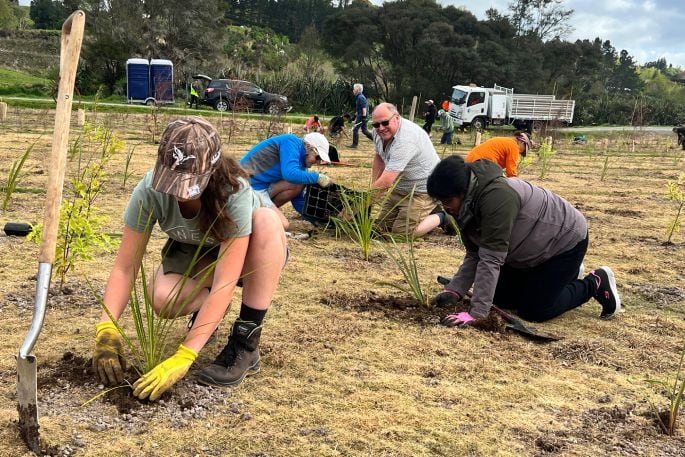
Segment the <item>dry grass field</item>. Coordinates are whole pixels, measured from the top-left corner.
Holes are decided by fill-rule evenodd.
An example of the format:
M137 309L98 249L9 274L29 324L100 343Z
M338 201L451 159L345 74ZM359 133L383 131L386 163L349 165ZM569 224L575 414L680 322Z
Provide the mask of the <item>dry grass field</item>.
M220 328L219 338L204 349L190 373L157 403L137 402L122 388L82 405L102 392L88 366L100 309L88 283L101 292L116 252L96 252L93 260L79 262L62 290L51 293L44 328L34 351L38 358L40 431L50 455L118 456L685 456L685 423L672 438L661 433L650 404L666 407L664 392L644 381L648 378L673 379L685 334L685 232L675 233L672 245L665 245L666 227L675 215L675 206L666 199L666 183L683 172L683 152L675 147L675 137L636 132L592 137L584 147L559 137L544 180L540 178L540 162L533 159L520 176L559 193L583 212L590 223L590 247L585 262L587 269L609 264L614 270L627 311L609 322L598 319L600 308L594 301L536 328L562 336L562 340L541 345L513 333L441 327L438 322L449 310L430 309L392 298L400 293L379 283L402 281L402 275L382 247L374 246L369 261L363 261L358 246L328 230L314 231L309 239L289 241L291 255L262 334L262 371L234 389L212 389L196 384L197 370L210 362L223 345L240 303L238 296ZM37 246L26 239L2 236L0 240L0 333L3 339L0 372L1 457L28 455L17 428L15 358L31 319L37 268ZM34 143L13 197L0 221L41 223L54 112L11 108L6 121L0 124L0 179L4 185L13 162ZM109 127L126 144L107 169L106 189L95 204L107 218L105 232L121 233L122 213L133 185L155 163L155 139L171 115L88 114L88 122ZM434 232L415 246L424 281L455 272L464 252L457 238ZM269 132L282 132L285 126L275 121L246 121L229 116L211 118L222 132L227 151L239 157ZM337 182L360 189L368 183L372 153L371 143L362 137L359 150L340 148L341 158L354 166L325 168ZM155 230L145 263L157 261L164 236ZM288 209L294 232L309 232L313 227ZM468 146L436 147L441 154L466 154ZM126 153L133 148L129 180L123 185ZM72 142L82 134L72 119ZM182 337L185 321L177 324L178 337ZM460 135L465 144L474 141L468 134ZM121 322L131 328L129 312Z

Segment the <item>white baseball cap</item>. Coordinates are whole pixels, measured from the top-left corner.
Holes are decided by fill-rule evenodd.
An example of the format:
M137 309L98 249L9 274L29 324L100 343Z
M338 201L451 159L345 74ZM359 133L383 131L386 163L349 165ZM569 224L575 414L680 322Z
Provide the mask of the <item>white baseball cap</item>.
M318 155L322 161L326 162L330 162L329 151L329 142L323 134L316 132L311 133L307 134L302 138L304 142L312 146L316 149Z

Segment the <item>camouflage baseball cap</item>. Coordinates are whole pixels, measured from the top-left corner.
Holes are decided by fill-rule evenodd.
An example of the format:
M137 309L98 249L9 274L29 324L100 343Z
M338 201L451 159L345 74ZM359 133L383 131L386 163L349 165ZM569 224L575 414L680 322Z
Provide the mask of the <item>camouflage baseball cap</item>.
M206 187L221 157L221 143L219 134L213 125L200 117L193 116L178 119L168 124L161 136L157 160L153 175L152 187L157 191L175 196L180 199L189 200L198 198Z

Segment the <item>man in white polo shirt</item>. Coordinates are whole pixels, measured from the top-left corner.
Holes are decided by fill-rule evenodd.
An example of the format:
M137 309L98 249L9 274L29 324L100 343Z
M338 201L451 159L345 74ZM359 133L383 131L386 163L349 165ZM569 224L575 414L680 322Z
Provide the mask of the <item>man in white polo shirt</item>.
M428 135L421 127L406 119L402 118L393 104L381 103L374 110L372 116L373 136L375 151L372 168L372 189L381 190L392 188L392 192L382 199L383 205L378 219L381 230L394 233L412 234L423 219L430 214L436 203L427 193L426 184L428 177L439 161L437 153Z

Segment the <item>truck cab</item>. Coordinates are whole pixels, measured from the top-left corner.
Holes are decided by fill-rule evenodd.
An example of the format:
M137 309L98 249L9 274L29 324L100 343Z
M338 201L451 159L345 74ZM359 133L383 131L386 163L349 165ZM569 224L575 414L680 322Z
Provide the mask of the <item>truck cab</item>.
M484 128L491 124L500 124L504 122L506 118L507 98L506 92L492 89L474 86L457 85L453 87L449 112L459 126L471 126L479 130Z
M474 85L454 85L450 101L449 113L460 127L471 126L478 130L483 129L490 125L512 124L515 128L531 131L540 131L549 123L566 125L572 123L575 104L574 100L557 100L555 95L531 94L515 94L513 89L500 86L495 84L493 88L487 88Z

